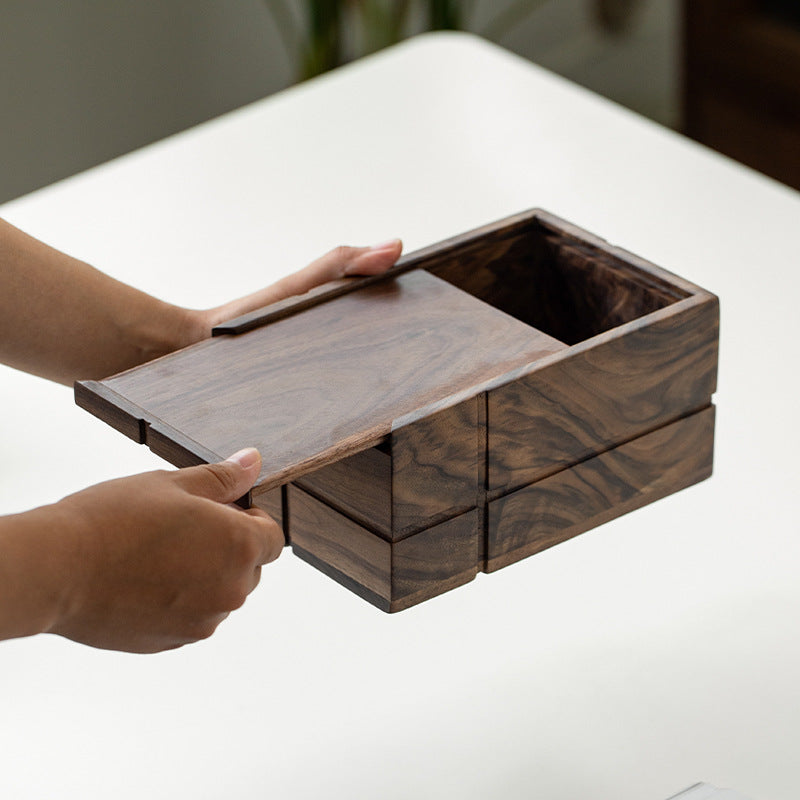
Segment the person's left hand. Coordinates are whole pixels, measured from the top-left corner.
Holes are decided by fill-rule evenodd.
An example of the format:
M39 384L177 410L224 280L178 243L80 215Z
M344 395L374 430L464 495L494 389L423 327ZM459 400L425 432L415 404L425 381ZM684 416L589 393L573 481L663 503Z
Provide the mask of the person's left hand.
M347 277L375 275L384 272L396 262L402 251L401 239L393 239L386 242L368 247L339 246L317 259L304 268L255 293L207 310L188 311L187 339L183 346L202 340L210 336L212 328L222 322L287 298L303 294L324 283Z

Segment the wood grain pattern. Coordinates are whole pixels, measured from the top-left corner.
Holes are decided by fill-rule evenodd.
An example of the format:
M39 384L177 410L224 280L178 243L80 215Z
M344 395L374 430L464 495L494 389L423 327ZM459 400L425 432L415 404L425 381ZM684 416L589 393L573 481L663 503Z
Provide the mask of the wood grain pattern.
M479 478L479 462L484 460L485 434L478 422L478 406L486 401L480 396L415 420L394 430L386 446L366 450L295 480L296 485L388 540L396 540L478 506Z
M247 445L260 448L265 463L254 495L376 444L391 432L394 420L530 361L564 347L559 343L424 272L417 271L387 283L375 284L243 335L213 338L104 381L104 385L214 453L229 453Z
M479 427L479 404L484 399L481 395L394 430L391 437L392 470L392 538L397 538L446 518L455 516L477 506L479 498L479 465L483 457L484 436Z
M477 511L472 510L394 543L392 547L392 598L389 611L394 612L405 609L471 581L479 572L480 536Z
M363 526L376 532L388 540L392 539L392 457L388 446L371 448L323 467L296 480L296 485L349 516Z
M363 589L359 594L388 611L391 595L391 544L372 533L295 486L289 484L287 494L287 505L290 522L290 533L294 552L302 557L306 554L311 554L319 561L328 564Z
M546 475L708 405L716 386L719 312L717 299L711 294L698 294L570 349L566 355L488 394L489 490L496 493L533 482Z
M541 211L534 217L503 231L496 231L484 240L472 241L438 256L425 265L427 270L489 304L567 344L574 344L673 303L696 292L698 288L623 250Z
M240 502L259 506L280 520L296 554L385 611L400 610L472 579L478 569L493 570L710 475L719 321L718 299L695 285L541 210L533 210L448 240L404 258L388 275L338 282L222 325L214 338L109 379L76 385L76 402L178 466L217 460L249 444L261 449L264 465L254 490Z
M474 510L399 541L390 543L367 531L356 523L295 486L288 486L288 499L293 550L297 555L384 611L397 612L470 581L477 575L480 545L476 511Z
M489 503L489 516L486 571L491 572L554 545L708 477L712 471L715 410L712 406Z

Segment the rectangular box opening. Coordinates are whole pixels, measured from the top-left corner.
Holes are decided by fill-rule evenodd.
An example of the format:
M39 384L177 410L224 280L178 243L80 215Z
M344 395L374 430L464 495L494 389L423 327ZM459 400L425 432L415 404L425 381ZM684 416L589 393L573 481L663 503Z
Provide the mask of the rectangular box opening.
M586 241L534 219L523 225L500 230L475 240L458 245L432 258L425 266L428 271L479 299L568 345L572 345L667 306L690 295L681 289Z

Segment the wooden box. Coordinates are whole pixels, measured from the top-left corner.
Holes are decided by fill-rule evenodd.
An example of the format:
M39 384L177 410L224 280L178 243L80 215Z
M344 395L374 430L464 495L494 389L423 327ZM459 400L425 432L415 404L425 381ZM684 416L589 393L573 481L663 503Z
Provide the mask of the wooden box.
M243 447L258 446L263 456L263 473L246 499L278 518L295 553L386 612L400 610L518 560L703 479L711 475L718 343L718 300L712 294L541 210L532 210L405 256L387 275L341 281L220 325L213 338L103 381L76 383L77 403L177 466L216 461Z

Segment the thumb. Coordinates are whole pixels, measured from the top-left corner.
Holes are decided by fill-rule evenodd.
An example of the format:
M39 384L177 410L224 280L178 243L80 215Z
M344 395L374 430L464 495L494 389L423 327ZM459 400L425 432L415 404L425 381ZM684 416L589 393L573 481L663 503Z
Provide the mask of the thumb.
M258 477L261 466L261 457L258 450L251 447L239 451L221 462L182 469L178 471L177 476L180 483L189 493L223 503L232 503L247 493Z

